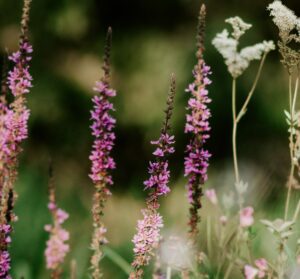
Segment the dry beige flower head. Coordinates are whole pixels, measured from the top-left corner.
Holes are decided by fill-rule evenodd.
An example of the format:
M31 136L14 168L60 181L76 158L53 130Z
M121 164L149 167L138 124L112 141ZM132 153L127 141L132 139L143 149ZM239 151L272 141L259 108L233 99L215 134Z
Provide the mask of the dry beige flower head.
M282 56L282 60L281 61L288 70L290 74L291 74L295 66L299 66L300 60L300 54L299 45L295 47L291 47L289 44L292 42L298 44L300 43L300 18L297 17L294 12L281 3L283 2L276 0L266 8L270 11L270 15L273 17L273 21L278 28L279 32L280 41L278 42L279 50Z

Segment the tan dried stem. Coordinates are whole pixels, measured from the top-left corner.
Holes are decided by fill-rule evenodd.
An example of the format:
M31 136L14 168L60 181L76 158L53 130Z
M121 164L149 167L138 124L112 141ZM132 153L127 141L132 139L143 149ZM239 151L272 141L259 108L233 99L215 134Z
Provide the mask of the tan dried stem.
M174 106L174 102L176 87L176 83L175 74L173 73L171 74L170 83L170 87L167 99L167 106L164 112L165 112L165 118L163 123L163 127L161 131L164 134L166 134L171 127L170 125L170 121L172 116Z
M108 85L110 84L110 60L112 41L112 29L110 26L107 31L107 33L105 43L104 55L103 60L103 64L102 68L104 72L104 74L102 80L102 81Z
M205 25L206 15L206 8L205 4L202 4L200 8L200 10L198 18L197 34L196 39L196 45L197 49L196 56L198 60L202 58L203 57L203 53L205 49L204 43L205 35L205 29L206 23Z

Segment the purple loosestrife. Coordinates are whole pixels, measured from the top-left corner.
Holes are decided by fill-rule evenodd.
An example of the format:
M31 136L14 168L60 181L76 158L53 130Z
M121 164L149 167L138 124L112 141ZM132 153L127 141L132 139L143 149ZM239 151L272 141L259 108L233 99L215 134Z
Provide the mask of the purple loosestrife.
M7 203L5 207L6 209L6 213L4 217L4 220L1 220L0 229L0 278L9 279L12 277L9 275L9 271L11 267L10 265L11 259L8 250L11 239L10 235L12 230L12 228L10 224L12 212L13 192L14 191L10 190L8 196Z
M162 216L159 214L158 210L160 206L158 199L161 195L166 195L170 190L168 185L170 177L170 172L169 170L167 156L175 152L173 145L175 143L174 136L170 136L168 132L170 129L170 121L172 114L175 91L175 78L172 74L170 90L167 101L167 106L165 119L160 137L157 141L151 141L151 144L155 145L156 149L153 153L155 156L155 160L150 163L148 172L149 170L150 178L144 182L145 190L150 190L149 195L146 201L146 208L142 210L143 219L138 221L137 228L137 233L133 236L134 250L134 259L132 264L133 270L129 277L132 279L142 278L143 274L143 267L149 264L156 248L158 247L160 239L160 231L163 226Z
M12 94L14 99L9 105L5 101L1 102L1 115L0 126L1 130L0 155L0 161L1 175L0 179L1 183L1 215L5 215L5 210L4 210L9 190L13 188L14 183L17 177L17 167L18 163L17 156L22 150L20 145L23 140L27 138L28 134L28 129L27 125L29 116L29 110L26 105L25 95L30 91L28 90L32 87L31 82L32 78L29 72L29 62L31 59L32 48L28 41L28 31L29 13L31 0L24 0L24 5L21 26L21 32L19 46L19 50L12 54L9 58L14 64L13 69L8 73L7 82L8 87Z
M69 217L68 213L57 207L53 178L52 169L50 166L49 194L49 199L48 208L52 215L53 223L52 225L49 224L45 226L45 230L50 234L49 240L47 242L45 251L46 265L47 269L51 270L51 278L56 279L60 278L61 272L61 266L63 263L66 256L70 249L69 245L65 242L69 240L69 232L65 230L62 226L65 220Z
M197 226L200 219L198 212L201 207L202 186L207 179L208 158L211 156L209 152L202 147L209 137L210 126L209 123L210 111L206 105L212 101L208 96L208 92L206 88L211 82L208 76L210 75L210 67L206 65L203 59L205 22L205 7L203 4L200 9L197 40L197 51L196 55L198 62L195 67L193 73L194 77L194 81L190 84L186 90L190 95L187 108L188 112L186 118L185 133L190 134L191 138L186 148L186 155L184 164L185 168L184 176L188 177L188 182L187 186L190 209L189 229L190 237L193 243L196 244L198 234L198 230Z
M1 247L0 256L0 278L11 278L9 274L10 266L10 256L8 250L12 228L10 222L16 219L13 213L14 199L16 195L13 188L17 175L17 167L18 163L17 156L22 150L20 145L23 140L27 138L27 124L29 116L29 111L26 106L26 100L24 95L28 93L31 86L31 76L29 73L29 62L31 58L30 54L33 50L28 41L28 31L29 13L31 0L24 0L24 4L21 25L21 32L18 51L12 54L9 58L14 64L14 68L8 74L6 85L6 75L3 75L1 90L0 111L0 227L0 243ZM9 88L14 98L12 102L8 104L5 97Z
M110 171L115 168L115 164L114 160L111 156L111 152L114 146L115 134L113 131L116 121L110 114L114 109L113 105L110 101L110 98L116 96L116 91L110 88L110 55L112 31L109 27L107 34L103 66L104 74L103 78L99 81L97 81L95 87L93 88L97 95L94 96L92 100L94 104L93 110L91 112L92 126L91 124L92 134L94 137L94 141L90 158L92 164L90 177L94 183L95 191L93 198L93 205L92 209L93 219L93 225L94 229L91 244L91 249L93 250L93 254L91 260L92 277L96 279L102 277L102 275L99 264L103 256L102 246L108 242L105 236L106 230L107 230L102 220L102 217L104 213L104 207L107 199L111 194L109 187L113 184L112 175L111 177Z

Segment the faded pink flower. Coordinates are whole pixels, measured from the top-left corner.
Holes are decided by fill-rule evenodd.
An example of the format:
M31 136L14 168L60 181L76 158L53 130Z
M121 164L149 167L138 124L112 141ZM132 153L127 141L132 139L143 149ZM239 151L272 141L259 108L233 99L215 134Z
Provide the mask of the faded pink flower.
M205 194L206 196L212 204L216 205L218 202L217 196L215 190L213 189L209 189L205 191Z
M245 265L244 270L244 274L246 279L255 279L256 275L258 275L259 270L249 265Z
M240 226L243 227L247 227L251 226L254 222L253 213L254 213L254 209L251 207L245 207L247 208L243 208L240 212Z
M258 278L262 278L265 277L266 273L266 272L268 269L268 264L266 260L267 259L261 258L256 260L255 259L255 264L259 271L258 274Z
M47 242L47 246L45 252L46 261L47 269L53 270L57 270L64 261L66 255L69 251L69 245L65 242L69 240L69 232L62 228L62 223L67 219L69 215L64 211L58 208L54 202L49 202L48 207L52 214L54 223L53 225L45 225L45 230L50 233L50 237Z
M227 224L228 220L227 216L223 215L222 215L219 220L220 220L221 224L225 226Z

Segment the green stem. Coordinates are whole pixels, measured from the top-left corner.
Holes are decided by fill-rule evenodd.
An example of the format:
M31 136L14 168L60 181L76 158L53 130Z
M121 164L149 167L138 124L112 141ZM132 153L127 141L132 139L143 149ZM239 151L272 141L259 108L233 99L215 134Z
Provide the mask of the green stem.
M254 81L245 101L243 105L238 114L237 115L236 108L236 81L235 77L233 80L232 87L232 104L233 126L232 141L233 151L233 155L234 167L235 177L236 183L239 183L240 178L239 176L239 172L237 154L237 146L236 142L237 132L237 127L239 122L245 113L246 113L247 107L250 101L257 86L257 84L261 75L262 70L266 57L267 53L265 53L262 58L260 62L259 68L255 77Z
M233 267L233 263L231 262L228 267L224 276L224 279L228 279Z
M166 279L171 279L172 270L170 266L168 266L167 269Z
M259 68L255 77L254 81L246 99L240 111L239 112L236 120L237 120L238 123L240 120L246 112L247 108L248 105L250 101L257 86L257 84L259 80L262 70L266 57L267 53L265 53L262 58L260 62Z
M289 138L290 156L290 162L291 166L288 181L288 191L286 200L285 207L284 219L287 220L291 196L293 179L295 166L294 161L294 146L295 148L294 141L294 127L295 107L297 99L298 87L299 78L298 76L296 80L294 93L293 95L292 88L292 77L293 76L289 75L289 98L290 118L290 134Z
M235 180L237 184L239 181L239 173L238 166L237 153L236 140L237 130L236 111L236 80L234 77L232 84L232 108L233 126L232 139L233 157L234 166Z
M104 252L107 257L111 260L118 266L128 275L132 272L132 268L130 264L122 257L116 252L110 248L106 246L107 247L103 247Z

